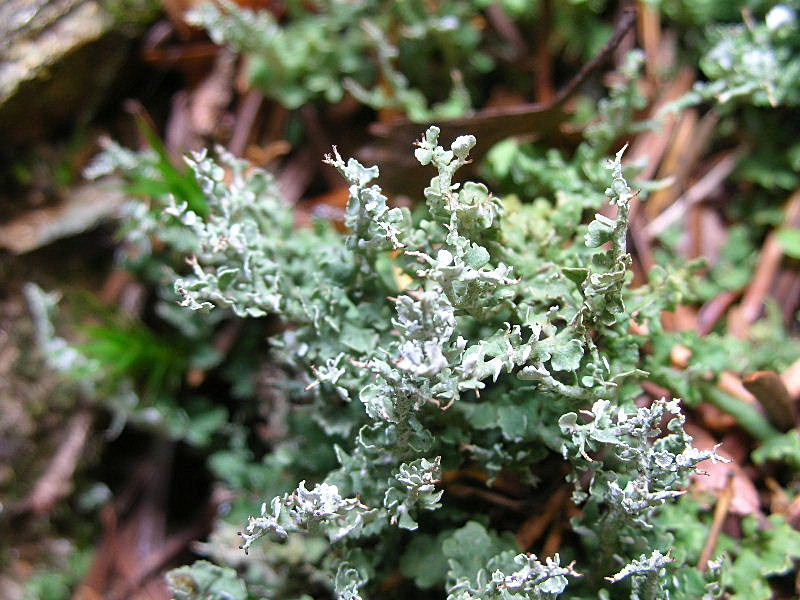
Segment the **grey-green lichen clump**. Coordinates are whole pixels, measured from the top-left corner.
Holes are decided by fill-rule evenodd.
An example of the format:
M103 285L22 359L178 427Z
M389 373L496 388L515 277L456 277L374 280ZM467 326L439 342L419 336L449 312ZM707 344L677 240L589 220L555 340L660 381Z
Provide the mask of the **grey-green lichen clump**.
M300 374L307 387L304 411L319 425L340 464L317 482L300 481L294 491L267 500L242 532L243 549L298 538L326 540L322 557L308 558L307 572L317 573L341 600L381 596L376 585L397 569L420 588L441 588L452 600L545 598L568 597L694 598L707 592L702 574L668 553L671 537L654 518L660 506L680 495L696 464L714 454L693 449L676 400L637 409L639 350L646 340L630 330L633 322L655 321L672 297L662 287L628 289L627 221L633 193L623 174L622 151L608 163L610 184L604 194L616 209L615 218L598 214L585 226L581 210L544 203L506 205L479 182L457 183L456 176L477 140L461 135L446 149L438 143L439 129L430 127L414 152L419 163L435 170L419 209L393 208L375 181L380 172L334 153L326 159L350 184L345 236L322 224L313 229L294 229L290 208L282 204L271 176L220 151L221 165L202 153L189 162L206 195L209 213L205 218L174 202L168 209L169 227L185 229L193 246L192 272L174 283L184 306L199 311L226 306L242 318L278 314L287 325L273 340L276 358ZM489 482L504 473L535 487L534 466L548 456L568 460L575 500L584 512L572 524L580 542L567 555L543 560L522 551L483 514L449 503L441 473L473 466L485 472ZM599 209L603 194L583 199L583 209ZM209 569L208 563L198 564L198 578ZM670 416L666 432L660 430L663 416Z

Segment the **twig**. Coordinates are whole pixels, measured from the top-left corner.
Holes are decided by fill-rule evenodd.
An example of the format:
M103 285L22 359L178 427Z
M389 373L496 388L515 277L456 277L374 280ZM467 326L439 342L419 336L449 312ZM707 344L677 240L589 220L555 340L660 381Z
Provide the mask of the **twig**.
M516 536L517 542L523 550L529 550L544 533L553 520L561 511L568 497L568 489L565 487L560 487L549 497L545 505L541 511L527 519L521 526Z
M495 505L504 507L517 512L521 512L525 511L527 504L525 501L513 499L498 493L483 489L477 488L463 484L453 484L446 487L448 492L457 497L466 498L475 497Z
M155 576L188 547L191 542L206 535L209 530L208 522L203 521L195 524L184 530L169 537L157 551L147 556L139 572L133 577L127 580L122 588L109 600L121 600L132 597L133 593L150 579Z
M760 315L764 301L770 289L783 257L783 250L774 230L768 236L762 248L758 264L751 282L740 305L731 312L729 322L731 333L739 337L747 337L748 328ZM786 224L795 225L800 221L800 189L792 194L784 210Z
M536 101L543 104L553 102L556 97L556 91L553 82L553 58L550 48L550 39L553 28L553 11L552 0L544 0L540 4L536 27L536 41L534 53L534 69Z
M91 600L103 598L101 591L106 587L109 577L112 573L112 567L118 552L117 540L119 526L117 512L117 507L109 503L100 510L100 518L103 528L102 538L96 552L89 571L80 583L72 596L72 600Z
M53 459L48 468L36 483L31 493L23 503L23 507L31 510L34 514L41 515L49 513L59 501L68 496L72 488L71 480L88 439L92 423L92 415L89 409L84 409L71 417L67 427L67 432Z
M564 518L555 518L549 533L543 545L540 555L543 558L552 557L557 553L561 546L563 540L564 526ZM555 517L562 517L562 510Z
M446 120L438 124L441 131L441 140L452 139L468 130L482 142L471 152L472 165L476 165L496 143L515 135L532 134L545 138L557 132L562 143L570 137L567 132L559 132L559 128L567 118L563 105L582 83L613 54L614 50L634 25L636 18L635 8L624 10L613 34L600 52L583 67L569 83L560 90L552 102L547 104L523 104L510 107L497 107L487 108L467 117ZM356 156L364 162L383 165L381 183L384 189L394 194L404 194L417 193L419 188L424 186L427 180L415 174L420 170L414 168L415 162L407 151L425 128L423 124L405 119L389 123L377 122L371 124L369 130L378 140L359 149Z
M277 178L278 187L285 202L290 205L294 205L303 195L316 174L321 163L317 160L318 156L309 148L303 148L290 158Z
M708 198L734 170L744 151L740 149L724 156L702 177L668 207L650 222L645 228L646 237L651 240L659 236L668 228L686 214L687 209L693 205Z
M222 120L233 94L232 89L236 63L236 56L230 49L224 49L219 52L210 71L190 92L189 105L189 122L192 129L191 133L197 136L206 137L213 135Z
M226 324L221 330L216 333L213 345L215 352L224 357L228 354L238 339L243 326L243 321L240 319L234 319ZM186 375L187 384L191 387L197 387L202 384L206 376L206 370L196 367L189 369Z
M125 201L125 195L122 191L122 181L115 177L100 182L86 182L64 193L62 200L59 204L27 211L16 218L0 226L0 247L16 254L23 254L45 246L57 240L90 230L102 222L112 218Z
M637 5L639 12L638 26L639 36L642 41L647 59L646 65L648 77L654 82L659 74L654 71L658 67L664 67L659 58L661 42L660 15L658 10L648 2L641 0L637 0Z
M642 381L640 385L643 390L653 399L665 398L666 399L671 399L675 396L672 391L651 381Z
M786 387L776 372L772 371L760 371L752 374L744 379L743 383L747 390L753 394L764 409L771 423L783 431L789 431L797 422L797 411Z
M696 79L696 75L692 69L684 68L677 73L660 96L658 100L649 111L650 118L656 118L662 121L662 126L658 129L645 131L641 133L632 141L628 159L636 163L645 163L645 167L640 176L645 179L651 179L655 177L660 164L669 144L673 138L673 134L678 122L678 116L673 113L668 113L660 118L665 108L689 91Z
M777 277L773 290L773 295L780 306L785 321L791 322L800 305L800 270L787 265L788 268L783 268Z
M706 571L708 567L708 563L716 548L721 530L728 513L734 495L733 480L733 471L728 471L726 486L721 493L716 506L712 525L709 535L698 562L698 569L701 571Z
M730 307L740 296L740 292L734 291L726 291L719 294L715 297L707 302L699 309L697 317L697 333L701 336L705 336L713 330L716 324Z
M300 113L306 132L310 146L317 157L321 157L328 153L333 145L332 141L323 125L318 110L313 106L308 104L300 108ZM322 175L331 188L335 188L341 186L341 178L335 170L327 168L322 170Z
M243 156L245 151L252 128L264 98L263 93L257 90L250 90L245 96L237 110L234 129L227 149L236 156Z
M623 14L612 36L595 57L583 66L580 70L557 94L553 102L547 105L535 104L525 104L513 107L496 108L486 109L466 118L449 120L441 125L444 132L444 126L461 132L466 124L473 129L487 130L486 134L498 126L503 130L499 135L499 139L507 137L509 128L503 126L504 119L512 119L515 123L527 119L532 121L537 119L532 115L552 112L554 108L561 106L588 77L602 64L607 60L617 46L635 23L636 15L634 9L626 9ZM373 133L381 137L394 138L397 133L409 130L413 132L413 136L417 136L422 125L405 121L390 124L376 123L370 128ZM516 128L517 133L531 132L531 128Z
M620 18L611 37L595 57L585 64L571 81L557 93L553 104L558 105L566 101L578 87L583 84L592 72L593 72L611 56L617 47L636 23L637 12L634 6L629 6L624 9Z
M492 2L486 9L486 15L490 24L504 40L513 51L512 60L518 61L523 59L527 51L525 40L514 22L508 15L501 2Z

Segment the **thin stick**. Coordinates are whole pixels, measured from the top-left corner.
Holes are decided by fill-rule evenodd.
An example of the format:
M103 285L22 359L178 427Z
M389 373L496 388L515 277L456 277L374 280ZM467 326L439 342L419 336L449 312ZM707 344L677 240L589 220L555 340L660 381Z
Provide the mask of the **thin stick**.
M697 332L699 336L704 336L711 332L719 321L730 307L740 296L740 292L730 291L724 291L704 304L698 312L697 319Z
M746 337L750 325L757 320L761 312L764 301L770 289L783 257L783 250L774 230L768 236L762 248L760 258L750 285L740 305L730 314L730 332L739 337ZM800 189L792 194L785 208L785 222L790 225L797 225L800 220Z
M564 518L556 518L553 522L552 526L548 535L544 542L540 556L543 558L552 557L556 554L561 546L563 540L564 526ZM560 517L562 516L562 511L561 511L555 516Z
M716 506L712 525L709 535L698 562L698 570L702 571L706 571L708 567L708 563L712 556L716 548L721 530L730 508L734 493L733 484L734 477L732 470L728 472L726 485L721 493Z
M778 374L773 371L758 371L746 377L743 382L746 389L754 395L764 409L770 422L782 431L789 431L797 422L797 411L786 387Z
M231 153L237 156L243 156L251 133L251 130L263 101L263 93L256 90L250 90L245 96L240 105L237 111L234 130L229 143L228 148Z
M556 130L564 119L563 104L588 77L607 60L634 25L636 20L636 10L632 7L624 10L612 36L596 56L584 65L571 81L557 93L553 102L546 104L524 104L510 107L487 108L467 117L446 120L439 124L443 138L453 137L468 129L481 140L481 144L472 151L472 158L475 163L497 142L513 135L534 133L543 134ZM421 124L405 119L389 123L377 122L370 125L370 132L382 140L383 144L374 147L368 146L361 150L362 159L378 162L392 161L392 148L400 149L404 154L425 126Z
M527 49L525 41L522 35L514 22L506 12L501 3L491 3L486 9L486 15L490 24L495 30L513 50L513 59L516 61L524 59Z
M550 48L550 39L553 28L553 11L552 0L545 0L540 3L535 35L536 41L534 52L534 75L536 83L535 93L537 102L543 104L551 102L557 97L553 80L553 58Z
M565 487L561 487L554 492L547 501L542 511L528 518L521 526L516 536L517 542L523 550L529 550L544 533L552 521L561 511L568 497L568 489Z
M38 515L48 514L59 501L68 496L72 489L72 477L76 469L91 430L92 420L92 415L89 409L84 409L71 417L67 427L67 432L52 461L45 472L36 483L28 498L24 501L23 506Z
M646 67L649 78L654 81L658 78L658 74L655 70L663 65L659 59L661 43L661 34L660 13L648 2L641 0L637 0L637 6L639 13L638 26L639 36L645 49L647 60Z
M668 207L650 222L645 228L646 237L651 240L657 237L686 214L687 209L693 205L706 199L716 190L735 168L743 152L739 150L723 157L702 177Z
M504 507L517 512L521 512L525 511L526 505L525 501L509 498L501 494L487 490L473 487L463 484L454 484L446 487L447 492L457 497L464 498L478 498L492 504Z

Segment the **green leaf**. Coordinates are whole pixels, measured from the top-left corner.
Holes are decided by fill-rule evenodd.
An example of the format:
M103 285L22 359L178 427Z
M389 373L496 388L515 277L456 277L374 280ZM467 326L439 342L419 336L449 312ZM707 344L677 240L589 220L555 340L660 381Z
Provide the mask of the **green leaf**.
M135 120L139 129L158 156L157 168L164 181L163 185L169 193L174 194L179 201L186 202L189 208L203 219L209 214L209 208L204 194L191 171L181 172L173 164L165 145L148 123L145 118L140 115L136 115ZM142 186L155 185L141 180L138 185Z
M583 267L579 268L562 267L562 271L567 278L580 286L589 274L589 269Z
M793 258L800 259L800 229L790 229L786 228L777 232L777 238L785 254Z
M578 369L584 351L582 343L577 339L572 339L565 343L552 345L550 351L552 368L557 371L574 371Z
M376 332L370 329L359 327L351 323L345 323L341 335L342 343L349 348L361 354L365 354L372 351L376 347L379 337Z
M193 565L173 570L168 573L166 577L168 585L176 600L247 600L247 591L243 582L239 580L234 569L220 567L206 561L197 561Z
M791 465L795 468L800 468L800 433L796 428L786 433L771 438L766 441L752 453L752 458L756 463L761 464L769 460L783 461Z
M479 269L489 262L490 258L489 252L481 246L473 245L464 255L464 262L469 266L475 269Z
M447 560L442 549L442 542L451 532L444 532L435 537L431 535L420 533L414 536L405 551L400 561L400 569L402 574L407 577L412 578L417 586L425 590L444 583L448 568Z
M480 569L486 568L486 563L494 556L512 547L496 535L488 532L484 526L474 521L469 521L466 525L455 531L442 542L442 553L448 560L449 567L448 578L453 579L465 578L472 581Z
M528 421L527 411L523 407L519 407L511 405L507 405L499 408L497 422L506 439L511 440L523 439L527 431Z

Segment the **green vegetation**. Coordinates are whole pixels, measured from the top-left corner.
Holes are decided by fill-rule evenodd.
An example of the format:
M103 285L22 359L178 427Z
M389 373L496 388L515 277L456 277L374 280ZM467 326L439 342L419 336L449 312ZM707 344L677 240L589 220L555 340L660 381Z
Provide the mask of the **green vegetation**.
M302 227L271 173L220 149L191 154L185 170L174 166L164 145L144 122L139 123L152 150L134 153L110 141L86 172L93 177L122 172L132 197L122 224L127 268L155 292L150 325L111 313L78 331L76 343L58 335L52 321L57 298L31 285L27 290L45 356L85 399L116 414L118 428L128 422L199 449L215 479L230 493L231 503L198 553L207 559L170 571L166 580L178 600L441 598L450 600L771 598L776 580L796 571L800 534L779 515L741 519L741 536L721 535L708 569L697 568L711 525L705 496L685 493L699 462L725 462L716 449L696 449L686 428L687 414L709 403L732 417L750 445L736 460L789 467L778 483L793 496L800 490L800 443L796 429L782 429L761 411L716 386L722 372L784 371L800 354L800 343L773 309L741 340L720 321L704 332L665 326L664 313L741 291L753 277L755 251L770 228L787 256L798 258L798 228L782 223L778 202L800 184L800 147L781 119L797 118L800 30L794 5L754 2L742 14L727 2L662 1L652 8L686 35L681 60L697 60L706 78L657 113L648 113L643 51L629 51L603 91L575 98L572 123L579 139L556 149L517 136L499 143L488 153L477 181L464 181L472 150L482 142L468 132L445 141L438 126L422 127L413 155L429 182L409 203L397 204L381 189L381 165L364 165L334 149L323 161L349 186L342 231L324 219ZM488 3L357 2L288 2L285 17L247 11L230 2L201 6L190 17L216 40L248 55L250 83L287 108L340 102L348 94L371 110L391 109L417 123L461 117L486 101L480 91L492 68L513 71L478 25ZM634 274L634 213L671 181L641 176L647 164L626 162L627 141L661 129L676 113L700 107L720 119L716 147L739 152L731 181L740 186L720 211L729 233L711 266L681 253L679 223L666 226L654 236L652 269ZM525 518L545 505L547 496L569 489L571 513L557 552L532 552L519 532ZM581 42L553 41L566 56L590 57L607 33L603 2L577 2L557 8L553 19L590 32ZM503 2L512 23L529 23L540 2ZM236 327L237 342L223 351L216 340L226 327ZM190 385L187 370L213 377L214 386ZM31 590L70 584L57 578L36 580ZM685 348L692 360L677 365L674 348ZM270 429L266 441L251 435L256 424ZM270 394L259 393L268 364Z

